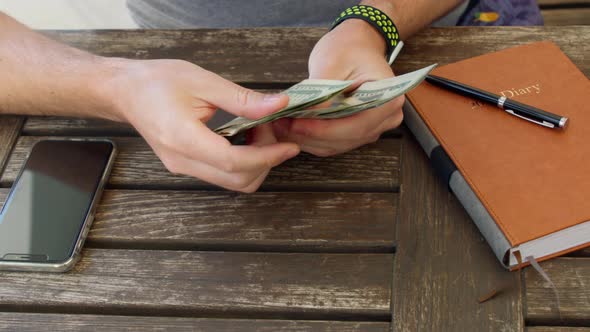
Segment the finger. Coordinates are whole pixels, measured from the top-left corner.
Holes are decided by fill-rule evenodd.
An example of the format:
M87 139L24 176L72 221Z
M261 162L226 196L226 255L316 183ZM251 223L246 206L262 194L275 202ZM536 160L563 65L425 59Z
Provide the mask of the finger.
M399 112L399 113L394 114L387 119L383 121L383 122L379 128L377 129L375 133L380 136L385 132L397 128L401 125L402 122L404 117L403 112Z
M373 132L381 125L384 120L397 113L401 113L401 107L403 104L403 98L397 98L377 108L365 111L345 118L325 120L313 119L295 119L292 124L290 130L294 133L311 139L334 140L362 140Z
M186 129L180 132L179 138L180 142L174 150L188 158L194 160L199 160L224 171L230 173L234 173L269 168L276 166L284 161L293 157L299 153L299 149L297 145L292 143L275 143L262 146L251 145L247 146L236 146L232 145L224 138L214 133L208 128L201 123L194 123Z
M369 134L362 140L334 140L332 141L319 139L299 138L294 138L294 134L285 139L292 141L303 141L300 147L302 151L323 157L330 156L350 151L366 144L373 143L378 140L383 132L396 128L400 125L403 119L403 114L395 114L383 122L376 130Z
M268 145L270 144L277 143L277 140L273 132L272 124L268 123L259 126L252 129L250 139L251 145L260 146Z
M256 191L262 184L268 175L270 171L271 170L266 170L255 179L249 186L245 187L242 191L246 193L251 193Z
M256 171L237 173L228 173L204 163L186 158L182 156L176 155L173 162L166 165L171 172L195 177L207 182L230 190L244 192L252 192L258 189L258 188L268 173L268 169L263 169Z
M375 142L380 136L376 135L368 137L364 140L331 141L315 140L308 141L300 146L301 150L305 152L310 153L317 156L324 157L331 156L342 153L347 152L367 144Z
M264 94L243 87L222 78L214 73L208 72L208 76L207 83L202 92L202 98L228 112L238 116L253 119L257 119L277 111L287 106L289 99L287 95L283 94Z

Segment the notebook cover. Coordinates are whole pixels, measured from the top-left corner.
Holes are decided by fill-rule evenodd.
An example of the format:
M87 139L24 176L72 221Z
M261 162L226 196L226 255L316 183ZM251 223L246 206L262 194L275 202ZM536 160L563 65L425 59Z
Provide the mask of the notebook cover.
M503 93L507 97L569 118L569 126L564 130L549 129L517 118L491 105L486 105L426 83L422 84L406 95L416 110L443 147L510 243L514 246L590 220L590 158L590 103L587 99L590 95L590 82L561 51L556 45L550 42L540 42L499 51L437 68L432 73L499 94Z

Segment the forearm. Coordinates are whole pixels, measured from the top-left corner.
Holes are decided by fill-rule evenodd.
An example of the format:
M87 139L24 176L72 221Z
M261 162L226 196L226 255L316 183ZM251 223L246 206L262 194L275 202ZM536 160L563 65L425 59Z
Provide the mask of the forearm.
M115 105L108 94L108 83L110 78L117 69L113 61L61 44L31 30L0 12L0 72L2 76L0 83L0 113L9 114L92 116L120 120L113 111Z
M395 23L398 28L402 40L407 39L437 19L443 16L449 12L465 0L439 0L435 1L429 0L364 0L360 3L378 8L387 14Z

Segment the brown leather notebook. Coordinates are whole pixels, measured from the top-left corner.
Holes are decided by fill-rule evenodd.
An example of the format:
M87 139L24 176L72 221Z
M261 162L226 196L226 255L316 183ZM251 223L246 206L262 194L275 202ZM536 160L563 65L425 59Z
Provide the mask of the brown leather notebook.
M525 262L532 257L539 261L590 245L590 82L556 45L550 42L540 42L503 50L437 68L432 74L470 85L569 118L569 125L564 129L550 129L518 118L495 106L484 104L425 82L408 94L408 102L404 110L406 124L416 136L442 175L464 206L502 263L512 269L519 266L519 257Z

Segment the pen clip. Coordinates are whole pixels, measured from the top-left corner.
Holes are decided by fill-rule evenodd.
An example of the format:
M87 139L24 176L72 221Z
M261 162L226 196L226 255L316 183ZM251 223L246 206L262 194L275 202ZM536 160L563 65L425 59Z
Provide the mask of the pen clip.
M550 128L555 128L555 127L552 123L545 121L540 121L518 114L514 111L513 110L505 109L506 112L510 114L520 118L537 124L543 126Z
M399 41L397 45L395 47L391 55L387 60L389 65L391 66L393 63L397 56L400 52L404 45L403 41Z

